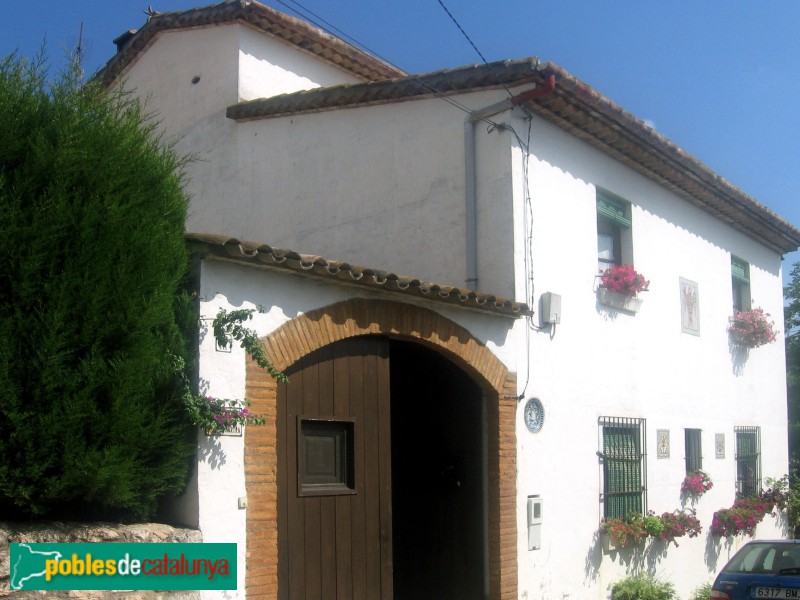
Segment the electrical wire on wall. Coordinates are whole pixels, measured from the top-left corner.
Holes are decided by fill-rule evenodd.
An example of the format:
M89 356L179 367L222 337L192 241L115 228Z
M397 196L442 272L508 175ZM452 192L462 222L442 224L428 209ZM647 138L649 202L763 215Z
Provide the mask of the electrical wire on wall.
M519 141L522 152L523 196L524 276L525 302L533 310L534 286L532 268L532 233L533 213L529 182L530 145L532 122L532 115L526 111L526 119L528 123L526 142ZM526 316L525 339L526 358L525 356L526 370L525 383L517 401L524 399L530 379L531 341L531 330L536 327L533 321L535 315Z
M533 261L533 238L532 234L533 218L533 212L529 182L530 144L533 116L524 108L528 124L526 141L522 139L513 127L505 123L496 124L491 122L487 127L487 134L497 131L508 131L512 133L520 147L522 156L523 192L524 276L525 302L529 307L534 308L534 288L532 267ZM526 378L521 394L517 397L518 401L524 398L530 378L531 331L539 331L550 330L551 339L555 331L555 324L543 328L535 325L533 315L526 317L525 337L526 357ZM490 65L484 56L442 0L436 0L441 6L486 65ZM506 85L501 83L499 77L495 76L512 99L513 95Z
M533 271L533 258L534 254L533 241L533 229L534 217L530 183L531 140L533 116L530 112L525 109L527 125L526 139L522 140L512 128L508 127L515 136L520 147L522 158L522 175L523 197L524 275L525 302L530 308L535 308L535 287ZM518 400L522 399L525 395L530 379L531 332L549 332L551 340L555 334L555 324L550 324L543 327L537 325L533 320L537 317L533 315L526 317L526 371L525 382Z
M524 272L525 303L530 307L534 308L533 257L533 238L532 234L533 212L529 181L530 143L531 138L532 116L523 106L528 124L526 140L523 140L513 127L506 123L497 123L486 117L476 118L475 122L482 121L487 124L487 133L508 131L513 135L520 147L522 156L523 192ZM312 11L296 0L273 0L278 4L293 12L322 30L332 35L343 38L390 65L393 63ZM534 316L528 316L526 320L526 376L522 392L517 399L521 400L525 395L530 378L531 331L550 331L551 339L554 334L555 326L539 327L533 322ZM442 0L436 0L481 59L491 70L498 84L513 98L512 93ZM475 112L451 96L444 93L417 76L410 75L409 78L417 82L422 89L443 100L455 108L469 115L475 116Z

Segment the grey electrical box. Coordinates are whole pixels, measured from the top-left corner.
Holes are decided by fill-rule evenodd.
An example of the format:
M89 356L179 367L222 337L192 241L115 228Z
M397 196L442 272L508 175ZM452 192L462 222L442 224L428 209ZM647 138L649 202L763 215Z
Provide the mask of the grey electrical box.
M541 295L541 318L543 323L550 324L559 324L561 317L561 295L550 292L547 292Z
M528 550L541 549L541 530L543 518L543 500L539 495L528 496L527 506L528 526Z

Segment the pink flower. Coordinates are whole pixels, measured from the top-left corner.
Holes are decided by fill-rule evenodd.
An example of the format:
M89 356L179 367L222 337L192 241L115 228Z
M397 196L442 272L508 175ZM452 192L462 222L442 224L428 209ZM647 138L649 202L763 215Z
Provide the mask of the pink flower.
M627 264L625 265L615 265L601 272L601 282L600 287L608 289L613 292L629 296L634 296L639 292L648 290L649 282L640 274L633 269L632 265Z
M755 308L751 310L739 311L735 316L730 319L730 325L728 330L735 342L744 347L751 348L755 348L775 341L777 334L774 321L768 319L771 315L767 313L761 308Z

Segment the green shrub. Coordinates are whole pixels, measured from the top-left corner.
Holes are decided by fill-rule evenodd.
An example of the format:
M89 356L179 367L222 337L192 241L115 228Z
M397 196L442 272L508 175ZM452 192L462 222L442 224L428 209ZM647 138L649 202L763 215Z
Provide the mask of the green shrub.
M673 600L677 597L672 583L662 582L650 575L641 574L627 577L615 583L611 587L611 600Z
M188 261L183 236L187 205L180 173L183 162L155 136L155 126L129 96L100 89L96 84L81 85L73 69L51 85L42 66L13 56L0 61L0 404L0 515L7 519L36 516L80 518L146 518L154 512L159 497L182 490L193 450L192 432L181 404L181 378L175 374L175 355L191 362L179 322L191 322L191 301L178 293Z
M643 526L648 535L657 538L664 534L666 526L663 520L651 511L643 517Z
M694 590L692 594L689 598L689 600L709 600L712 589L712 584L708 583L701 586Z

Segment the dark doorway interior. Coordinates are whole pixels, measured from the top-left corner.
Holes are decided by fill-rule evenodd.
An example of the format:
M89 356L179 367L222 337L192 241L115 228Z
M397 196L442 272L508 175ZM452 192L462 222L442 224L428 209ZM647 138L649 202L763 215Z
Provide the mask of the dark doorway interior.
M392 340L390 350L392 469L392 484L394 591L394 600L478 600L484 597L484 526L483 493L485 482L482 442L482 395L479 387L462 371L439 354L421 345Z

